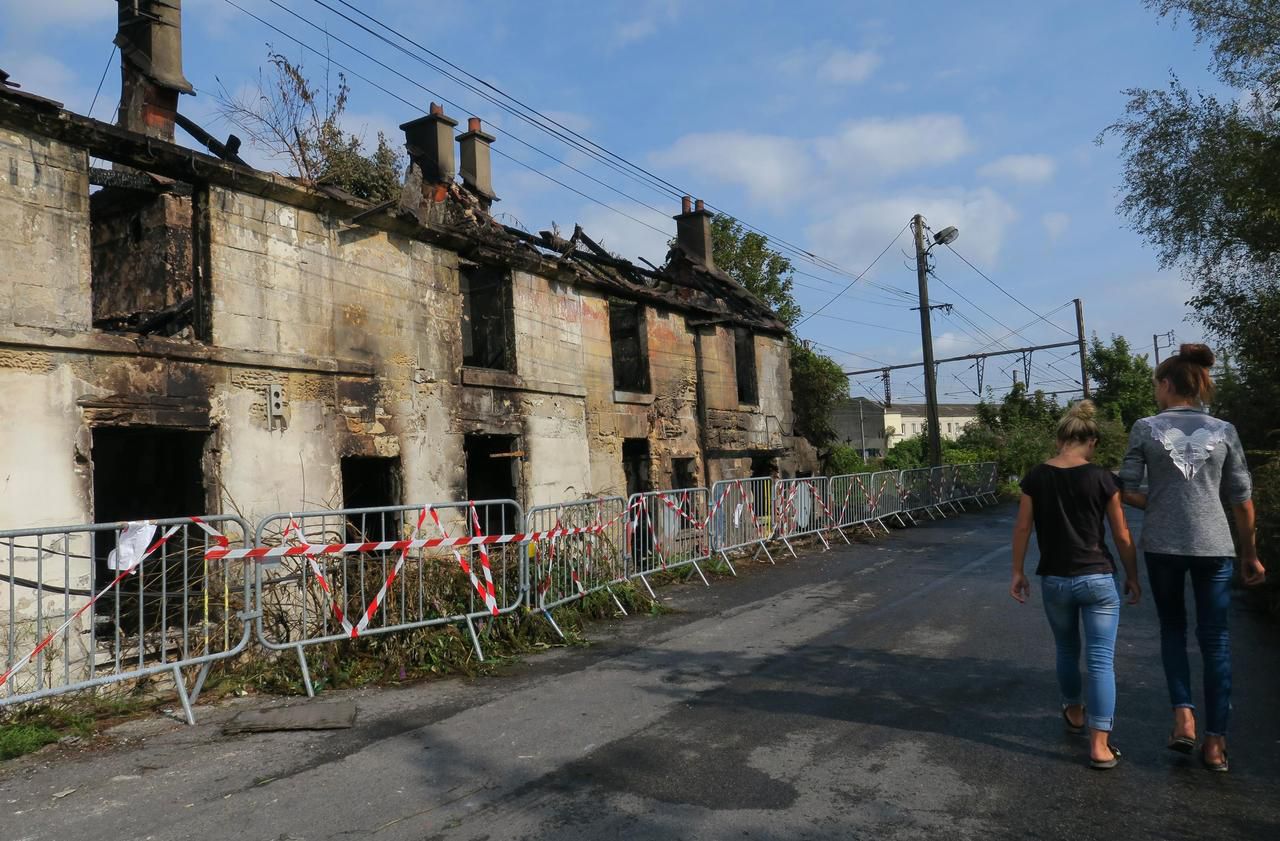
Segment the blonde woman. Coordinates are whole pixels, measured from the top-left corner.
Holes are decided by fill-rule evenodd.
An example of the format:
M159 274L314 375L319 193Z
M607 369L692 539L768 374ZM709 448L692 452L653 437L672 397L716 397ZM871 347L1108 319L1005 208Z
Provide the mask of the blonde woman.
M1196 611L1196 634L1204 665L1205 733L1201 756L1207 770L1228 772L1226 740L1230 709L1231 674L1228 620L1235 549L1223 502L1233 508L1243 578L1247 585L1262 583L1266 574L1256 552L1252 485L1239 436L1231 424L1209 415L1203 406L1213 400L1214 386L1209 370L1215 360L1212 351L1204 344L1185 344L1155 369L1155 394L1160 413L1135 422L1121 474L1125 502L1146 510L1142 532L1142 544L1152 593L1161 625L1161 652L1174 718L1168 748L1189 755L1196 747L1196 725L1186 644L1185 580L1190 577ZM1140 491L1145 469L1149 491Z
M1057 676L1061 695L1062 715L1069 733L1090 733L1090 766L1101 771L1116 767L1121 753L1110 743L1116 700L1113 660L1121 603L1114 577L1116 565L1107 547L1105 525L1108 521L1125 570L1124 588L1130 604L1136 604L1141 596L1134 546L1122 510L1119 486L1111 472L1091 462L1100 438L1093 402L1084 399L1071 407L1057 427L1057 455L1030 470L1021 483L1022 495L1013 534L1013 570L1010 595L1023 604L1031 594L1023 563L1033 529L1041 556L1036 572L1040 579L1044 608L1055 639ZM1079 667L1082 629L1088 680L1082 681Z

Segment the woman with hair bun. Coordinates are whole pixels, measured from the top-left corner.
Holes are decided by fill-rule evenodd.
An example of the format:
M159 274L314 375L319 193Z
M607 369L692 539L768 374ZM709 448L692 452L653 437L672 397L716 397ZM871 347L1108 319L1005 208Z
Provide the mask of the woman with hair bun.
M1101 770L1116 767L1120 754L1110 742L1116 699L1113 659L1121 604L1114 577L1115 564L1107 547L1104 521L1108 521L1125 570L1128 604L1136 604L1141 594L1134 548L1121 507L1120 490L1111 472L1090 462L1100 438L1093 402L1084 399L1071 407L1057 426L1058 455L1031 469L1021 483L1022 495L1013 534L1013 570L1010 595L1023 604L1031 590L1024 571L1025 554L1034 528L1041 557L1037 568L1045 611L1055 639L1057 671L1065 729L1075 735L1090 731L1090 767ZM1083 684L1079 670L1082 627L1088 678Z
M1196 726L1186 643L1185 581L1190 576L1196 612L1196 636L1203 660L1205 726L1201 757L1207 770L1228 771L1226 740L1230 711L1231 677L1228 617L1231 597L1230 588L1236 550L1222 501L1231 506L1235 520L1243 578L1248 586L1263 582L1266 574L1256 552L1252 485L1239 436L1231 423L1210 416L1203 406L1213 400L1214 386L1209 370L1215 361L1213 352L1204 344L1183 344L1178 352L1156 367L1155 394L1160 413L1134 423L1121 475L1125 503L1146 510L1141 537L1152 595L1160 621L1162 660L1174 716L1168 748L1189 755L1196 746ZM1140 491L1145 469L1148 492Z

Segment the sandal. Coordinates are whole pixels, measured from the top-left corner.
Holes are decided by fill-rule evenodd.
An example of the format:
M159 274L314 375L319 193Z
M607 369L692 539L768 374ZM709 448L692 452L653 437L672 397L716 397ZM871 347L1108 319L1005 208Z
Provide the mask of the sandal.
M1171 735L1167 744L1167 748L1180 754L1189 755L1194 751L1196 742L1194 738L1183 736Z
M1108 744L1108 747L1112 754L1112 758L1108 760L1100 760L1090 759L1090 768L1097 770L1109 770L1114 768L1119 764L1119 760L1122 754L1114 745Z
M1072 735L1083 735L1086 731L1086 727L1084 723L1077 725L1073 724L1067 714L1067 707L1065 704L1060 711L1065 724L1066 732ZM1085 709L1082 705L1082 716L1087 724L1087 718L1085 715Z
M1221 761L1216 763L1210 761L1205 757L1203 749L1201 753L1201 759L1207 771L1225 773L1229 771L1229 764L1226 750L1224 749Z

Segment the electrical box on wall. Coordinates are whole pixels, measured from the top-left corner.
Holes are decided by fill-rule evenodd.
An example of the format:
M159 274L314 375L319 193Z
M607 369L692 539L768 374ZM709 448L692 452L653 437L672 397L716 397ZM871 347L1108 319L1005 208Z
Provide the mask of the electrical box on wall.
M267 416L269 429L283 428L287 427L283 386L279 384L272 384L267 387Z

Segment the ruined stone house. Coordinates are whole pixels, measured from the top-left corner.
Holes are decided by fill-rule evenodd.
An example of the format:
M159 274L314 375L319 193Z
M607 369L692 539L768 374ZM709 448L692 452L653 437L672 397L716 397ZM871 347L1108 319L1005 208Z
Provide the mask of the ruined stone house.
M495 221L488 135L474 118L465 133L439 108L402 126L411 163L400 199L382 206L249 167L178 114L179 94L191 91L182 74L176 3L156 18L121 17L123 96L117 126L88 118L0 82L0 481L0 528L239 511L251 519L273 511L478 498L512 498L528 506L594 495L707 484L722 478L767 474L771 461L792 459L793 423L785 329L769 309L714 266L707 211L685 199L675 244L662 268L641 267L606 252L586 232L530 234ZM204 140L211 153L175 143L175 121Z

